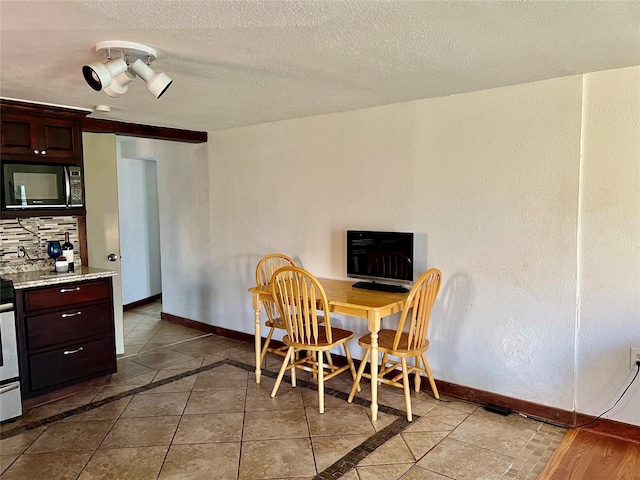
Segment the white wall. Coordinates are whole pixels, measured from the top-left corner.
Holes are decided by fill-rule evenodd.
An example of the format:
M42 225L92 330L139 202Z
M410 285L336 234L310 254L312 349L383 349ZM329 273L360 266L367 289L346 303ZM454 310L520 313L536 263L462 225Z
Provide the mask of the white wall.
M443 272L443 285L432 317L430 361L436 377L447 381L568 410L577 405L583 413L600 413L601 400L586 395L576 402L576 369L587 352L576 350L578 331L577 295L591 279L578 277L586 243L578 243L579 209L583 131L583 76L572 77L355 111L271 123L210 133L206 163L188 155L163 173L159 162L160 192L172 190L168 216L177 217L181 211L189 212L178 237L167 243L162 224L162 245L207 244L197 261L188 256L187 285L175 285L179 298L168 313L248 333L253 332L253 314L247 288L254 284L254 267L261 256L278 250L292 255L318 276L345 278L345 229L350 228L411 231L417 233L417 255L424 267L438 266ZM607 417L640 424L629 401ZM585 388L592 393L605 384L617 390L618 384L601 371ZM364 322L341 317L340 322L358 333L367 331ZM626 291L639 293L632 277L622 280ZM619 321L627 332L638 325L629 316ZM619 370L629 361L616 353L615 367ZM637 257L637 243L622 252ZM640 200L637 192L626 190L636 205ZM623 175L638 174L630 167L623 167ZM194 200L208 202L208 207L193 204ZM189 182L188 193L177 195Z
M118 157L118 193L120 209L119 219L120 227L120 241L122 285L122 300L125 305L160 294L162 290L161 281L161 267L157 177L155 159L126 158Z
M578 411L595 415L601 413L613 404L633 375L629 368L630 347L640 347L640 67L585 75L584 81L585 94L584 125L584 158L581 179L581 209L579 255L581 260L578 275L580 320L577 332L577 345L576 406ZM620 421L640 425L640 381L636 382L610 416Z
M174 142L158 141L156 145L157 172L158 176L162 266L163 300L163 311L186 318L212 324L212 312L214 300L220 301L213 282L215 273L210 267L211 258L215 256L215 246L211 240L209 229L209 170L206 156L207 144L193 145Z

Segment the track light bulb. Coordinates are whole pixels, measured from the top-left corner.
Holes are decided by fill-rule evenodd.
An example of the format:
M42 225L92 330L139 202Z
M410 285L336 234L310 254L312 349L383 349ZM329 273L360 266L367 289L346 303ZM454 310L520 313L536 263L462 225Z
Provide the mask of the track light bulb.
M108 87L104 88L104 93L111 97L118 97L123 94L128 90L128 84L132 82L135 78L135 74L127 70L128 71L123 72L116 76Z
M99 91L110 86L114 77L127 71L127 63L121 58L117 58L104 63L96 62L83 66L82 72L84 77L87 82L94 90Z
M131 67L133 71L145 81L148 89L156 98L160 98L172 83L172 80L165 73L156 73L146 64L138 58Z

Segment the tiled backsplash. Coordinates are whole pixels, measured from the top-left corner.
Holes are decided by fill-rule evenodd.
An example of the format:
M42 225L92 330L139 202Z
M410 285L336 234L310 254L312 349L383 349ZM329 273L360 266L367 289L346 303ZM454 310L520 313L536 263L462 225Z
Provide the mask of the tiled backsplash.
M78 265L80 261L79 251L78 232L76 217L72 216L59 216L57 217L33 217L17 219L0 220L0 272L12 272L50 269L53 264L53 260L47 256L47 240L57 240L63 244L65 231L70 233L70 241L74 246L74 260Z

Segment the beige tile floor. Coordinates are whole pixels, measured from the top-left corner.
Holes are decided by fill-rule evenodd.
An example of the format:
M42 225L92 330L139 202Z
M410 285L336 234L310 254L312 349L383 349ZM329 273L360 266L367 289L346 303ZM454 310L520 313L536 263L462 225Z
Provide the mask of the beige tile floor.
M118 361L118 371L107 384L27 411L21 420L3 425L0 443L0 478L13 479L162 479L283 479L342 478L346 480L410 480L535 479L562 437L564 430L514 415L504 417L489 413L478 406L448 398L438 402L428 393L412 394L415 422L406 422L402 392L387 386L381 386L379 419L372 423L366 403L370 391L365 385L358 404L344 401L351 385L348 372L327 382L325 414L319 414L313 380L305 376L296 389L283 382L275 399L269 396L281 357L267 357L267 376L259 386L252 372L254 362L253 345L192 330L159 319L160 304L153 304L125 314L127 354Z
M162 305L160 301L155 302L125 313L123 318L124 338L125 350L124 355L129 355L151 350L204 335L204 333L184 326L161 320L160 316L162 309Z

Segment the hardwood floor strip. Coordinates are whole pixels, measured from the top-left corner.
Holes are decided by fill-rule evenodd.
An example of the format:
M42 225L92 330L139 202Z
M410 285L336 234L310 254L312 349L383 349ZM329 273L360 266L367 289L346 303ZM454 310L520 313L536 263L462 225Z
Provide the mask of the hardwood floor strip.
M640 480L640 445L633 443L624 441L614 438L609 438L601 470L601 475L597 478L612 478Z
M538 480L549 480L551 479L562 462L567 452L571 446L578 432L577 430L569 430L565 435L557 449L552 456L543 470L539 475Z
M537 480L640 480L640 444L583 430L570 430L563 439L560 445L539 476Z

